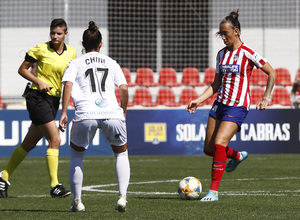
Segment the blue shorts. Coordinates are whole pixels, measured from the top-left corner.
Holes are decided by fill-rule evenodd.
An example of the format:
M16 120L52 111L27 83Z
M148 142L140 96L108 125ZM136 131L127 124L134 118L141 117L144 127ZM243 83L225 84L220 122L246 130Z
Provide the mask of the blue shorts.
M217 119L221 121L229 121L234 122L239 126L238 131L240 131L241 127L241 125L246 117L248 113L248 110L244 107L238 106L240 107L234 106L228 106L221 103L217 101L215 101L209 113L209 116Z

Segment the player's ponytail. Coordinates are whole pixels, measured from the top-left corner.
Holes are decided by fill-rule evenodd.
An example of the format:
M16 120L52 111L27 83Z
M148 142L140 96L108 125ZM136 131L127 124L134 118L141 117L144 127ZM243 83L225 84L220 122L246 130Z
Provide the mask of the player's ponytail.
M238 19L239 15L239 9L236 10L238 11L234 11L232 12L221 21L220 25L226 23L226 22L230 23L233 29L233 30L237 29L239 30L238 34L240 37L241 29L240 23ZM220 35L219 31L218 33L217 31L217 35Z
M88 29L85 30L83 34L83 40L82 44L86 52L89 52L97 49L99 45L102 41L102 36L99 30L94 21L91 21L90 20Z

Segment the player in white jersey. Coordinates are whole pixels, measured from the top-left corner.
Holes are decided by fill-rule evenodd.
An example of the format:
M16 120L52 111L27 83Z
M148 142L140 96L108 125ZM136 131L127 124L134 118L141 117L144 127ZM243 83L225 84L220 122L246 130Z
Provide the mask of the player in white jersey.
M61 130L64 131L68 120L67 113L68 102L71 94L75 107L75 113L71 130L70 151L70 165L69 174L71 189L73 196L72 206L70 211L84 211L85 208L81 200L81 192L83 177L83 162L84 153L93 139L98 128L101 128L103 134L107 141L111 146L115 155L116 161L116 171L119 188L119 198L117 202L116 209L121 212L125 211L127 202L126 197L130 174L130 168L127 149L127 133L125 120L128 100L128 89L125 77L118 63L109 57L99 53L102 43L102 36L94 22L90 20L89 27L83 34L83 43L86 53L76 59L71 60L64 73L62 81L64 85L62 107L62 113L59 124ZM115 94L115 84L120 88L121 108L118 103Z
M227 172L231 172L243 161L247 158L248 154L246 151L238 152L227 146L230 140L240 128L249 110L250 102L250 94L249 85L251 73L254 66L263 70L268 76L268 80L264 96L260 102L256 106L257 110L263 110L267 107L271 93L275 83L276 73L269 63L251 48L241 41L240 36L240 24L238 18L238 11L232 12L221 21L218 34L222 39L226 47L219 51L217 56L216 73L214 81L197 99L193 100L187 105L186 110L190 113L194 113L198 106L207 99L217 92L217 97L209 113L209 117L207 125L204 147L204 153L209 156L213 156L212 173L212 180L209 192L201 201L214 201L218 200L218 190L225 168ZM227 158L231 159L226 166Z

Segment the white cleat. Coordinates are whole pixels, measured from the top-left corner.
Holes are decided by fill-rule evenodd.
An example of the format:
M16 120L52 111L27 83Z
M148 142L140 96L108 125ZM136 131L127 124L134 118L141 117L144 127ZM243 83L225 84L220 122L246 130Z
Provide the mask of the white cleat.
M209 190L208 194L199 201L205 202L214 201L218 201L218 191Z
M70 212L76 212L85 211L85 207L81 201L81 199L77 199L73 200L73 202L71 203L72 207L70 208Z
M115 209L116 210L118 210L120 212L125 212L126 210L126 206L127 202L126 200L126 196L120 196L118 201L117 202Z

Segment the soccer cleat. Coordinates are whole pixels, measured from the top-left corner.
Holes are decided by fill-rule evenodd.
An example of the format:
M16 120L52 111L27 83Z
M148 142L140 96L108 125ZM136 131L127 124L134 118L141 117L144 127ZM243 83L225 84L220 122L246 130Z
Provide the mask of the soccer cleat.
M212 201L218 201L218 191L210 190L209 190L208 194L199 201L201 201L205 202Z
M119 200L118 200L116 205L115 210L118 210L120 212L125 212L126 210L126 205L127 201L126 200L126 196L119 196Z
M81 201L81 199L76 199L74 200L73 200L71 204L73 206L70 208L70 212L76 212L85 211L85 207Z
M70 195L71 193L70 191L65 189L62 185L63 184L57 184L54 188L50 190L50 195L54 198L60 198L65 197Z
M4 171L0 172L0 198L7 198L8 196L7 191L8 187L10 184L10 182L8 181L3 180L2 176L2 172Z
M248 157L248 153L245 151L241 151L240 153L242 158L238 160L231 160L227 163L226 168L226 172L231 172L235 170L238 165Z

